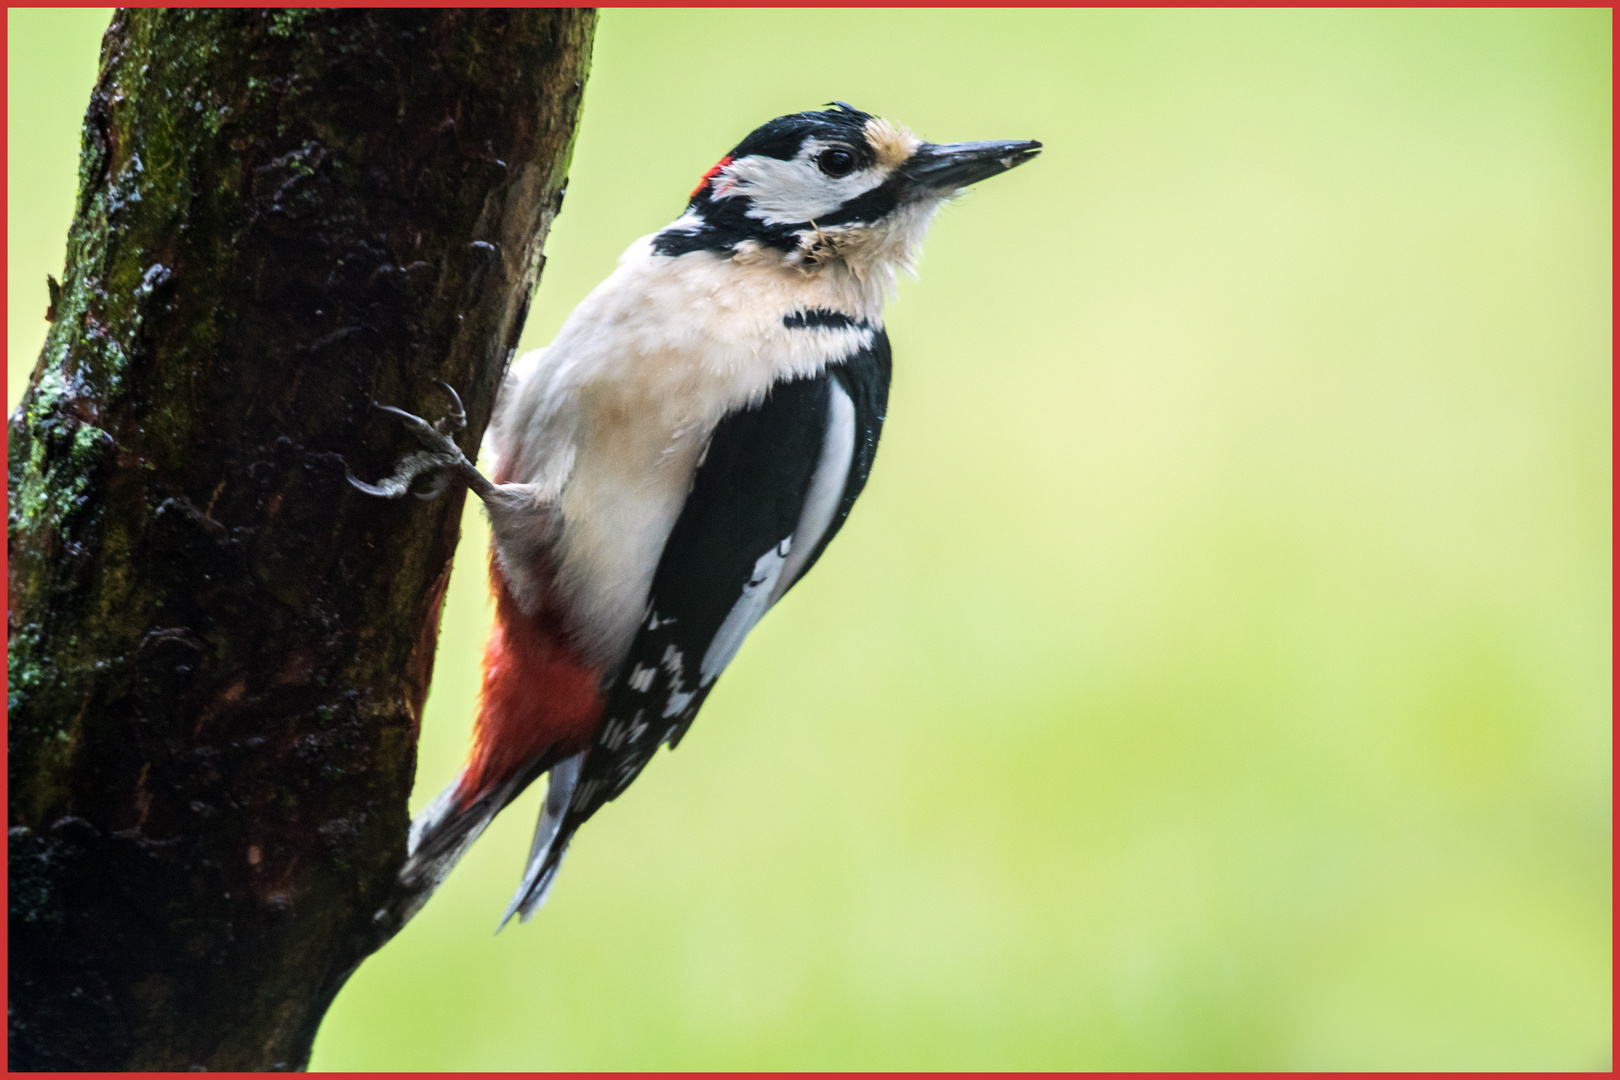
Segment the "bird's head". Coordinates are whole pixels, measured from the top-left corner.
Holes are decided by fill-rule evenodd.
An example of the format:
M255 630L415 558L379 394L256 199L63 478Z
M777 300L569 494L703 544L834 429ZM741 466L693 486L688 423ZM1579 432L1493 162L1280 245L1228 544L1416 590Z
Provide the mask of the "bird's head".
M935 210L970 184L1016 167L1038 155L1042 143L1028 140L931 144L901 126L835 101L825 110L781 116L756 129L705 174L692 194L685 214L654 239L654 251L669 256L703 250L731 256L760 254L810 270L846 266L864 277L876 270L908 265Z

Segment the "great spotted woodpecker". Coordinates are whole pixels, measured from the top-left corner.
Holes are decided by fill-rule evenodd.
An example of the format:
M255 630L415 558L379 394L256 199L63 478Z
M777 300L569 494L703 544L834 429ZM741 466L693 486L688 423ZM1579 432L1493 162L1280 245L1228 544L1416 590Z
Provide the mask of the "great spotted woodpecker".
M681 218L631 245L611 275L574 310L551 345L518 358L503 384L487 438L493 479L482 477L449 438L461 404L436 425L391 407L425 445L379 485L350 480L370 495L398 498L426 473L437 487L458 477L485 503L492 527L491 575L498 617L487 646L472 748L460 775L412 823L402 878L421 904L496 815L543 772L551 776L525 873L500 926L518 913L525 922L543 903L575 830L637 777L661 743L675 747L751 627L811 568L846 518L872 466L886 405L891 364L881 307L899 269L912 267L925 229L941 205L968 185L1033 159L1039 141L928 144L901 126L835 102L825 110L778 117L754 131L702 176Z

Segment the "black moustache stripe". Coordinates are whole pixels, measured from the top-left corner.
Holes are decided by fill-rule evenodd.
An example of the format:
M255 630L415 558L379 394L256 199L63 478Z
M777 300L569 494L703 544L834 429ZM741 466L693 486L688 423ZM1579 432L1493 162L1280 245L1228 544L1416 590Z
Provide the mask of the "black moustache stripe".
M857 319L844 313L825 309L809 309L789 313L783 317L783 325L788 329L827 328L834 329L847 328L870 329L870 325L865 320Z

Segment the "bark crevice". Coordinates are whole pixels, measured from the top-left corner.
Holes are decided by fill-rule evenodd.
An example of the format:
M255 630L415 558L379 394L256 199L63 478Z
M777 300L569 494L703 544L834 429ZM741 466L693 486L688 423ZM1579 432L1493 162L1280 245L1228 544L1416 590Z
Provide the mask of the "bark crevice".
M113 19L83 130L78 207L48 339L8 433L8 679L11 1067L15 1069L301 1069L323 1012L350 971L398 927L377 912L396 907L418 728L464 496L387 504L350 489L344 470L379 476L412 447L407 435L370 411L374 399L437 416L440 378L460 390L470 419L460 444L475 452L539 274L542 243L561 202L596 21L591 10L131 10Z

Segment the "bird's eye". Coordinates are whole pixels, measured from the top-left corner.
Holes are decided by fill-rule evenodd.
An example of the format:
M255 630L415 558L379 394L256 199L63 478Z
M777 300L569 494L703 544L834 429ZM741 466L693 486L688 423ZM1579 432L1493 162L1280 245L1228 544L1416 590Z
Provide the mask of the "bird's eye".
M854 155L849 149L834 147L823 151L816 159L819 168L826 176L837 179L846 176L855 169L856 161Z

